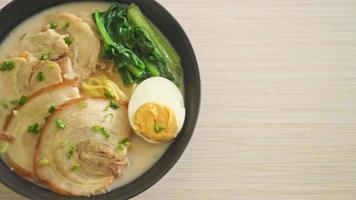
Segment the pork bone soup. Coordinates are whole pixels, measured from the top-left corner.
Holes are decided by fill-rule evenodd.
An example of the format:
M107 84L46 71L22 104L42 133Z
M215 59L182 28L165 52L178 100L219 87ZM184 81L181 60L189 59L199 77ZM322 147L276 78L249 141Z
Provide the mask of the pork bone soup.
M42 12L30 18L14 29L0 47L0 148L4 160L13 171L23 177L63 195L74 196L90 196L100 194L124 185L137 178L157 162L180 131L185 119L185 108L182 92L183 88L180 58L172 46L156 27L148 20L136 5L113 4L93 2L63 4Z

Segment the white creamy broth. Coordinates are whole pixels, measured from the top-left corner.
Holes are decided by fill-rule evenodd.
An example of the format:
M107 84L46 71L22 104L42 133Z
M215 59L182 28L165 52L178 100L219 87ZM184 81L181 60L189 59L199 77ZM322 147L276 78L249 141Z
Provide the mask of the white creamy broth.
M79 16L87 16L96 10L106 10L110 5L109 3L91 2L83 2L79 3L71 3L58 6L51 8L31 17L16 27L0 45L0 61L19 52L19 48L21 44L21 38L24 34L29 35L41 31L42 27L47 24L46 17L50 14L57 12L67 12L75 14ZM139 137L135 135L132 138L132 144L129 150L128 157L130 161L130 165L125 169L123 174L121 177L114 181L112 188L113 189L120 187L136 179L144 173L155 164L164 153L169 146L169 143L165 144L149 144Z

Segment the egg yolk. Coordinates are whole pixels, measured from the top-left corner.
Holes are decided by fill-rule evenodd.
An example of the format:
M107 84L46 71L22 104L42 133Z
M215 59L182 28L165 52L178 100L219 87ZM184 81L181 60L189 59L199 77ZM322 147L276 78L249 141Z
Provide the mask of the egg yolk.
M143 105L139 108L135 114L134 121L134 128L136 132L149 139L159 142L165 142L174 139L177 135L178 128L177 123L175 112L170 108L164 105L156 103L150 102L152 103L147 103Z

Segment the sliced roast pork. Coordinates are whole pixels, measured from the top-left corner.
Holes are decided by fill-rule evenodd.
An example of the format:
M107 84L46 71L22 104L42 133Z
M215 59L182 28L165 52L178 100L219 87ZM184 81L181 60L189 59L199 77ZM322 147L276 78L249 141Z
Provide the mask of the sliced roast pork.
M55 24L58 29L55 30L61 33L67 35L67 41L69 41L70 47L68 55L71 61L72 67L74 72L79 75L83 79L87 78L91 73L95 72L97 61L100 51L100 42L91 28L90 25L75 15L68 13L56 13L48 17L49 24Z
M103 193L110 187L115 177L119 177L122 173L122 170L129 164L126 155L128 150L121 145L131 134L131 130L128 122L127 109L127 105L100 98L82 98L72 100L60 106L57 110L48 120L42 131L37 148L35 160L35 171L40 180L47 184L53 190L64 195L87 196Z
M60 83L41 90L29 96L27 102L23 105L17 108L16 112L9 116L5 125L5 129L0 138L11 138L11 141L7 140L9 143L5 158L7 162L15 171L21 175L29 177L34 177L33 163L34 159L35 151L40 131L48 116L55 110L57 106L71 99L77 98L80 96L78 87L77 86L78 83L74 81L69 81Z
M48 61L39 61L31 56L30 54L25 54L28 56L20 57L16 57L10 58L0 62L0 65L4 65L4 63L10 63L12 67L11 69L0 71L0 99L1 103L0 110L0 131L3 129L4 123L7 115L9 115L14 107L18 105L18 100L22 97L28 96L33 93L42 88L47 87L51 85L59 83L63 81L61 74L61 70L58 64L54 62Z
M31 53L36 57L39 59L43 58L41 59L57 60L62 57L67 53L69 52L69 48L64 39L66 37L65 36L58 33L55 30L49 29L48 30L25 37L23 40L21 48L23 50Z

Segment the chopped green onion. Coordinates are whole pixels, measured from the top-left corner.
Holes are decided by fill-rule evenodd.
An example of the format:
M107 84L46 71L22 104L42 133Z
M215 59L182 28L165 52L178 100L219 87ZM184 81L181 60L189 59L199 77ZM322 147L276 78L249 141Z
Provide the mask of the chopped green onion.
M107 113L104 117L102 122L104 123L106 120L106 119L110 117L112 119L114 116L114 114L110 113L108 115Z
M2 141L0 141L0 154L4 154L6 152L8 145L6 142Z
M64 38L65 43L69 46L73 43L73 41L71 37L68 36Z
M67 22L63 25L62 30L66 31L69 27L71 25L69 24L71 23Z
M25 38L24 37L26 36L26 33L24 33L20 38L21 40Z
M100 132L106 139L109 139L111 136L108 130L105 128L101 126L97 125L96 125L92 127L92 130L96 132Z
M159 133L165 130L165 128L163 126L156 123L155 122L154 129L156 133Z
M16 100L9 101L11 102L9 103L16 106L17 105L24 105L27 101L27 97L25 96L21 96L20 99Z
M57 29L58 27L59 26L55 23L50 23L50 29Z
M86 101L82 101L79 103L79 107L82 109L83 109L87 108L88 104L88 102Z
M33 134L34 135L38 135L40 132L40 127L38 123L36 123L34 124L29 126L27 130L27 132Z
M3 99L0 99L0 104L3 108L8 109L9 109L9 106L5 99L1 98Z
M43 158L45 159L40 160L40 164L44 166L49 165L49 160L47 158Z
M47 53L45 53L41 55L40 60L49 60L51 53L49 52Z
M76 163L77 164L74 164L71 168L72 171L76 171L80 169L80 164Z
M55 66L57 66L53 63L49 63L48 66L50 69L54 69Z
M67 147L65 146L69 145L69 141L67 140L65 140L61 142L60 145L62 148Z
M104 93L105 97L106 97L110 99L113 99L114 97L114 95L109 91L107 91Z
M118 104L114 101L110 101L110 104L109 105L111 109L116 110L119 108Z
M96 132L99 132L100 131L102 127L98 125L96 125L92 127L92 130Z
M41 70L37 75L37 77L36 77L39 82L41 82L45 80L45 77L43 72Z
M73 156L76 151L77 151L76 146L72 145L69 147L69 150L66 154L67 158L69 159Z
M56 111L57 108L55 106L51 106L48 110L48 113L52 114L52 113Z
M7 60L9 61L4 61L0 66L0 71L10 71L14 69L15 67L15 62L13 61Z
M127 138L123 140L118 143L117 150L122 151L129 147L131 144L131 143Z
M63 129L61 130L65 129L66 125L65 124L62 120L58 119L55 121L55 122L58 129Z

